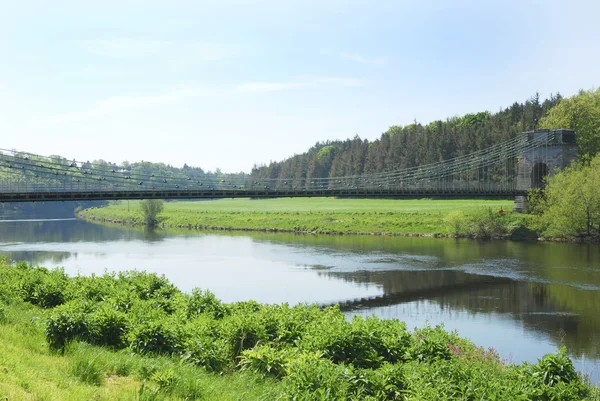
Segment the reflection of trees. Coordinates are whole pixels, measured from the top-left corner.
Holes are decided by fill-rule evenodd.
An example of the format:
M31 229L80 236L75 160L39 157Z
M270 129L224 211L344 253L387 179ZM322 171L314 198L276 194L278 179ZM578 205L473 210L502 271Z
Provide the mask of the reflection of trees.
M563 343L575 354L584 354L596 358L600 357L600 317L596 310L600 297L599 291L593 290L581 290L568 285L529 283L500 278L470 274L461 271L443 270L427 270L422 271L318 272L322 275L357 283L371 283L381 285L384 292L383 296L347 302L341 306L348 309L388 306L420 299L427 299L438 304L445 309L465 310L475 313L499 313L521 322L527 330L546 333L558 343Z
M44 263L44 267L50 268L54 266L58 266L62 264L62 262L73 255L72 253L68 252L37 251L36 251L11 251L7 252L0 252L1 256L7 256L10 261L25 261L30 264L35 265L42 263Z
M123 240L139 239L143 237L143 233L119 227L110 227L88 223L80 220L69 220L65 221L30 221L0 222L0 239L2 243L22 243L59 242L75 242L84 241L97 242L112 241L116 239Z
M144 240L148 242L158 242L164 240L165 235L163 234L165 233L160 233L156 230L154 228L145 226L143 231L144 235Z

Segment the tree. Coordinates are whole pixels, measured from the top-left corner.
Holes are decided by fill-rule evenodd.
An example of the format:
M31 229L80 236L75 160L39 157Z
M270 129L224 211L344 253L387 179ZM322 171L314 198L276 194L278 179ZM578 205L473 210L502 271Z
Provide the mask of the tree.
M163 200L157 199L147 199L140 202L140 203L146 226L150 227L154 227L159 223L158 216L163 210L164 204Z
M569 98L565 98L560 101L558 105L549 110L548 115L540 120L540 128L563 128L572 129L576 131L581 156L593 157L600 152L600 88L596 90L581 91L576 95Z
M575 163L549 179L546 187L544 196L537 208L543 212L539 220L544 234L551 237L566 237L595 236L600 235L600 154L591 160L590 164Z

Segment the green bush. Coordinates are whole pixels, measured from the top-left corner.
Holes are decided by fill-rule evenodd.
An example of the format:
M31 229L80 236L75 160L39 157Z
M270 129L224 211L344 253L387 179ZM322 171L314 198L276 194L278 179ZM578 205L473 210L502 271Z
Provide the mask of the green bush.
M239 365L244 369L247 369L258 373L264 376L270 376L280 378L286 374L286 367L292 360L296 358L298 353L297 348L288 347L279 349L267 344L261 344L252 349L244 351L241 356Z
M90 332L87 317L88 313L86 304L73 304L71 303L55 309L47 320L45 332L46 339L51 349L64 350L65 346L72 340L77 339L90 340Z
M333 363L330 359L322 358L318 352L308 352L300 355L289 363L286 370L287 374L283 379L283 383L285 391L284 396L285 400L303 401L332 400L347 400L350 391L353 374L352 367Z
M569 383L579 380L579 378L573 366L572 362L566 353L566 348L562 347L557 354L548 354L539 360L538 363L532 366L532 375L535 377L540 379L545 385L552 386L560 382Z
M176 328L177 324L175 321L164 319L159 320L147 321L134 325L130 331L128 338L131 349L135 352L143 354L147 353L164 354L172 354L178 352L177 332Z
M213 293L207 290L203 291L199 289L193 289L191 296L188 297L186 305L186 315L188 319L194 318L200 314L204 314L205 313L210 315L217 319L223 318L228 313L228 309L222 303Z
M67 277L62 269L57 269L50 271L44 268L26 269L21 280L19 291L22 299L35 305L39 305L43 308L51 308L65 303L65 294L68 281Z
M445 331L441 325L439 325L433 328L427 326L421 329L417 329L413 334L412 346L410 350L410 354L413 359L420 361L432 361L440 359L450 359L453 355L450 346L456 342L458 337Z
M120 281L124 281L129 287L133 289L139 298L143 300L156 299L170 299L180 292L174 285L170 283L166 277L151 273L132 271L127 272L121 272L118 276Z
M221 320L220 334L231 349L233 358L237 358L244 350L251 349L259 343L263 343L268 341L268 336L264 326L255 313L251 314L239 310Z
M209 371L218 372L223 372L228 370L233 364L232 356L233 352L229 343L225 340L221 338L213 338L206 336L198 336L187 341L183 346L182 359L197 366L202 367Z
M381 365L384 361L393 362L405 360L410 344L410 336L406 331L405 325L395 320L382 320L374 316L366 318L355 316L351 322L347 322L342 315L342 319L337 318L325 324L319 323L314 324L311 329L299 342L299 347L306 350L322 352L323 356L330 359L335 363L351 364L356 367L369 368L375 368Z
M118 311L113 304L105 303L97 308L95 312L89 316L88 328L90 332L90 337L92 342L99 345L104 345L116 347L122 347L125 343L129 327L129 323L127 317L124 312Z
M375 370L367 369L356 369L350 379L350 387L349 391L352 395L352 399L362 400L370 397L375 400L397 400L402 399L406 386L402 365L396 364L384 363L380 368Z

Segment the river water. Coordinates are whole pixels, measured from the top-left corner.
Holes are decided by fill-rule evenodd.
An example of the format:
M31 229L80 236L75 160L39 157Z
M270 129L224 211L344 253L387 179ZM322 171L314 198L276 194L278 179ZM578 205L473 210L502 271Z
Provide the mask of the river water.
M258 233L225 233L190 231L153 233L113 226L94 225L74 219L48 220L0 220L0 255L46 267L62 266L71 275L135 269L163 274L185 292L197 287L208 289L227 302L252 299L264 303L340 303L347 314L375 315L405 321L409 328L440 324L485 347L494 347L503 358L515 363L530 362L565 345L579 370L591 376L593 382L600 383L600 246L591 244L536 243L501 241L480 242L469 240L366 236L326 236Z

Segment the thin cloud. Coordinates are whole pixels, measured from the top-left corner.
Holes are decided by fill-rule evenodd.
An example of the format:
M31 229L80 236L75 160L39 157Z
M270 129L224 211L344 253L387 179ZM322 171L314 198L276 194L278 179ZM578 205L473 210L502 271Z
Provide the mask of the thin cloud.
M298 89L321 84L332 84L346 87L363 85L359 79L354 78L334 77L317 77L311 79L299 80L291 82L264 82L266 81L244 83L237 86L237 89L242 92L273 92Z
M47 123L54 124L87 121L130 110L139 109L155 105L173 104L188 98L202 96L206 94L206 90L195 88L185 88L158 95L148 95L116 96L97 102L90 110L63 113L54 115L43 120Z
M80 46L86 51L97 56L118 59L154 57L159 56L186 63L196 63L212 61L217 61L239 54L238 50L225 45L211 42L193 41L175 41L144 39L119 38L107 40L102 39L90 40L84 40L79 42Z
M386 65L388 62L387 58L383 57L369 58L356 53L344 53L341 55L345 58L359 63L377 65Z

